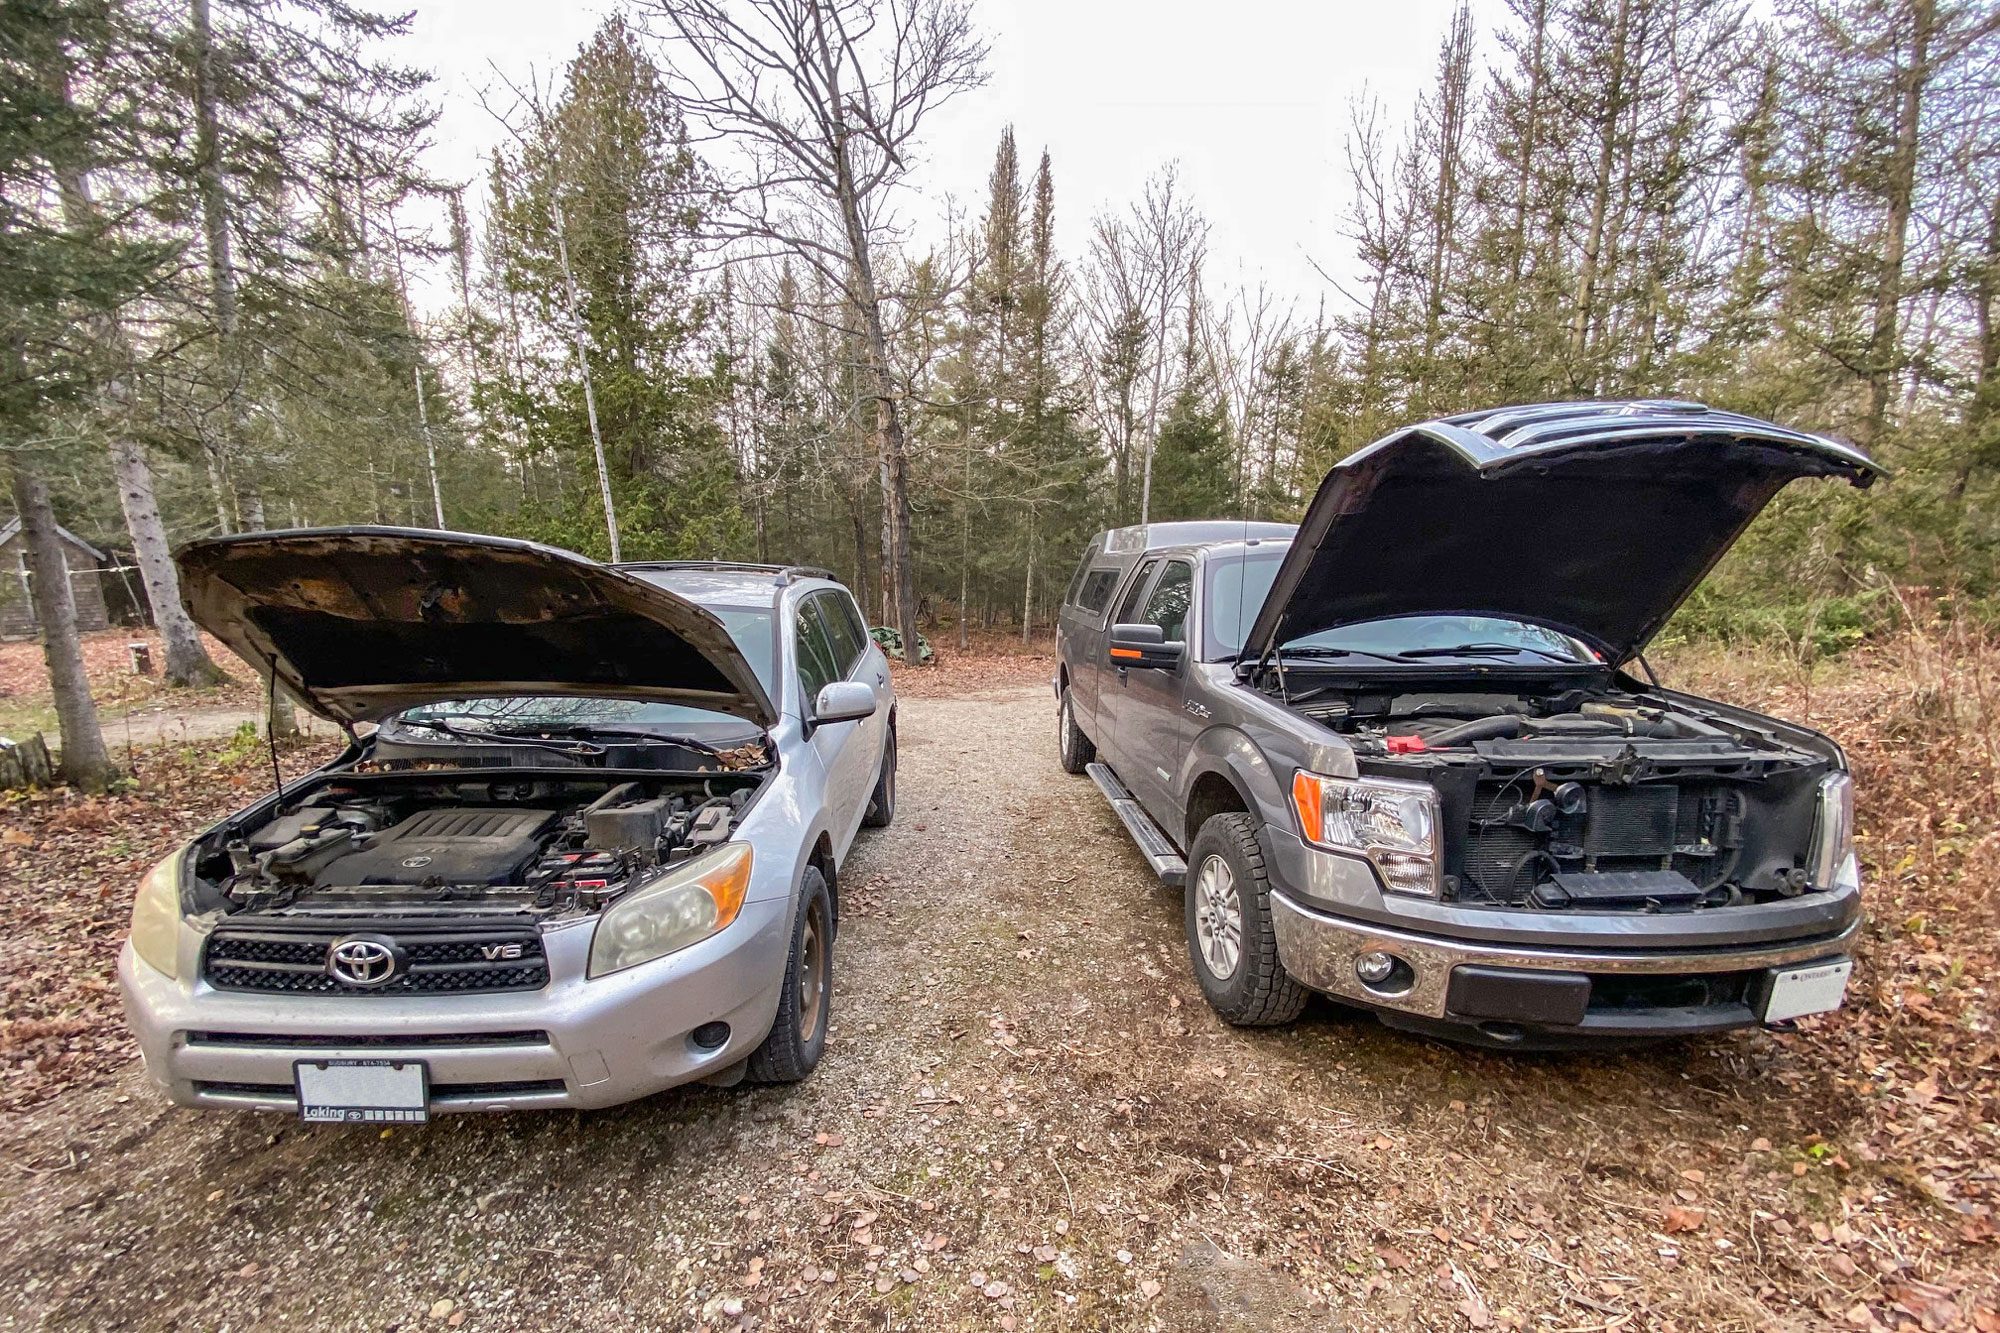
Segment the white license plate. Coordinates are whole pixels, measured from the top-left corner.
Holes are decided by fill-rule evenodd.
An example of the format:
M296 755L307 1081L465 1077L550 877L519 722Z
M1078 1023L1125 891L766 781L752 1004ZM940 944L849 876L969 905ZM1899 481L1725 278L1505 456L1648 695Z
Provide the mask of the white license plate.
M1840 960L1772 970L1762 1021L1771 1023L1836 1009L1841 1005L1852 966L1851 960Z
M300 1118L311 1123L425 1123L428 1118L428 1069L422 1060L364 1059L297 1060L293 1066Z

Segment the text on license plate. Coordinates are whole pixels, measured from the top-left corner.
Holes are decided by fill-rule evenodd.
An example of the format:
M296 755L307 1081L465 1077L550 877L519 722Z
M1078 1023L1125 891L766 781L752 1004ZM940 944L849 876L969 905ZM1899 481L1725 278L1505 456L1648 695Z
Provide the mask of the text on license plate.
M1771 1023L1836 1009L1840 1006L1852 967L1850 959L1828 961L1772 970L1762 1021Z
M367 1059L296 1060L293 1068L300 1116L304 1121L335 1123L425 1123L428 1118L428 1070L422 1060Z

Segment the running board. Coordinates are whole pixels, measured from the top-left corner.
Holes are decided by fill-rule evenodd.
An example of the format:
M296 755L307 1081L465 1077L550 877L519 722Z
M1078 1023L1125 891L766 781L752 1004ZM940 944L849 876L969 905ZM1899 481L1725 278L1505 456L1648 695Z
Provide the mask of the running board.
M1166 835L1142 808L1107 765L1099 762L1087 765L1086 771L1099 788L1158 878L1168 887L1180 888L1184 885L1188 865Z

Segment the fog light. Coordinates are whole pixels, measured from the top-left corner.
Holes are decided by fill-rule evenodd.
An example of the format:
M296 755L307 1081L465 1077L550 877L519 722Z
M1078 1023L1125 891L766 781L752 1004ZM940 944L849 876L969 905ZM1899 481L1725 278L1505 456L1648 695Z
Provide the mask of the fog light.
M1365 985L1378 985L1388 980L1395 971L1397 959L1385 951L1373 950L1358 955L1355 960L1354 969L1357 976Z
M713 1021L701 1025L694 1029L690 1035L690 1039L696 1046L706 1050L715 1050L726 1044L730 1036L730 1027L726 1022Z

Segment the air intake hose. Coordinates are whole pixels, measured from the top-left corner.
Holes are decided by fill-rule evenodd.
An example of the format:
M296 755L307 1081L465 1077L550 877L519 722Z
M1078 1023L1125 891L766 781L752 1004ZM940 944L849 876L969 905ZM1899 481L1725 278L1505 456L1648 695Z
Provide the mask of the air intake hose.
M1535 719L1501 715L1477 719L1433 734L1426 738L1428 747L1434 749L1466 745L1476 741L1540 735L1625 735L1667 739L1683 733L1669 723L1628 717L1565 716Z

